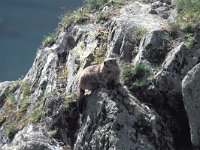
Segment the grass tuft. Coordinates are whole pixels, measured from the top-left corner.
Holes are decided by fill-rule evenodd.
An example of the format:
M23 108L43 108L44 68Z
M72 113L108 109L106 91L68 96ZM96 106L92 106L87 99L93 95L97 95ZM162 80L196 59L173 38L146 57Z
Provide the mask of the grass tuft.
M148 86L151 82L152 78L151 80L151 69L148 65L144 64L138 64L134 66L131 64L124 64L123 67L122 75L124 82L125 86L126 84L130 90L136 90L140 88L142 88Z
M49 35L44 37L42 44L49 47L51 46L56 42L57 38L57 34L55 33L53 33Z
M200 18L200 1L198 0L180 0L178 1L177 10L178 10L177 23L180 29L184 30L188 30L189 29L194 28L198 20L199 22Z

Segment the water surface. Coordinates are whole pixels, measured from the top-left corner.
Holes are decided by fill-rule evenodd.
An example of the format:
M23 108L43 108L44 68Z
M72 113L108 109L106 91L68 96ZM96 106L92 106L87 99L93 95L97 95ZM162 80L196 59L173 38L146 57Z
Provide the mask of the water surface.
M74 9L82 5L82 0L0 0L0 81L11 80L15 80L21 77L27 73L33 62L35 55L37 47L41 44L41 42L45 35L47 35L53 32L57 26L60 17L63 12L70 9Z

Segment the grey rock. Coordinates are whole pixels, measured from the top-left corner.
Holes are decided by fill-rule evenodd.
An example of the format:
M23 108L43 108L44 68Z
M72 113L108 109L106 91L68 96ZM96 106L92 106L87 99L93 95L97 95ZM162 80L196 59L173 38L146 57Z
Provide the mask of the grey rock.
M187 113L187 116L189 120L191 136L191 139L193 146L197 148L197 147L200 148L200 140L199 142L200 136L200 130L199 132L200 124L200 118L199 120L200 112L200 94L199 96L200 86L199 82L200 80L200 64L198 64L190 70L184 78L182 82L182 90L183 98L185 109Z
M54 140L49 138L46 130L41 128L43 127L38 127L31 125L28 126L24 128L16 134L14 139L12 142L12 143L5 144L2 148L4 150L41 150L62 150L62 148L57 141Z
M151 4L151 10L148 12L152 14L157 14L159 16L164 19L168 19L171 14L171 11L173 11L172 7L173 8L176 6L174 5L173 5L171 0L163 0L161 1L156 1Z
M159 16L165 19L169 19L168 18L170 14L169 10L170 10L168 6L164 5L166 6L162 6L156 9L157 12Z
M140 45L138 54L137 55L134 60L134 64L144 63L149 64L158 64L162 62L164 60L165 56L167 53L168 52L169 36L167 32L162 30L155 30L148 35L142 40Z
M163 4L159 1L157 1L153 3L152 2L151 7L153 9L155 9L161 6Z
M9 85L13 82L7 81L3 82L1 82L0 85L0 108L3 106L5 98L6 98L6 94L5 96L7 90L9 87Z
M158 114L147 106L141 103L124 88L120 87L112 91L103 88L92 93L88 98L87 105L82 117L82 125L79 131L77 136L77 140L74 146L74 150L95 149L127 149L131 150L138 149L142 150L167 149L174 149L172 142L172 137L170 133L162 121ZM163 140L159 137L164 137L165 140ZM163 130L168 132L162 132Z
M171 4L173 0L160 0L164 3Z
M195 43L191 45L192 46L187 49L185 49L184 42L179 44L176 48L169 52L163 63L160 71L155 75L155 79L154 81L155 85L162 95L163 95L165 103L163 103L163 107L166 108L170 109L177 115L172 117L173 118L172 122L177 125L176 126L176 130L174 130L173 135L178 142L179 143L183 143L188 145L190 150L191 149L190 132L189 125L186 112L183 104L182 95L182 86L181 86L183 78L184 78L188 71L192 69L195 65L199 63L200 57L200 50L199 43ZM169 120L171 118L169 114L165 112L165 117L166 115ZM173 130L173 126L169 127Z
M168 20L169 24L173 26L174 25L176 24L177 10L178 9L174 9L174 11L173 9L169 16Z
M181 43L181 44L171 51L168 54L165 60L162 65L162 69L159 71L155 77L156 86L157 86L159 90L163 92L167 95L171 97L168 98L169 101L167 102L172 108L174 107L175 108L177 100L176 96L179 95L181 95L181 82L184 77L189 70L190 70L199 62L200 58L200 49L198 45L196 45L187 50L184 50L184 43Z
M93 53L98 46L101 46L100 42L97 38L97 31L98 27L100 29L103 27L91 24L87 24L89 25L78 25L73 28L71 32L72 34L75 38L77 42L76 46L74 46L74 48L70 50L68 56L67 54L66 63L66 67L68 72L67 75L67 81L66 92L68 93L75 92L77 88L77 83L80 72L86 67L90 65L94 60L94 53Z
M149 11L151 6L147 4L143 4L138 2L134 2L134 3L128 5L122 8L120 12L122 14L119 16L113 17L110 24L109 28L108 43L108 56L112 56L113 54L118 56L123 60L129 61L133 58L133 54L134 46L136 46L136 37L133 36L133 33L138 30L143 29L144 29L148 32L150 32L161 29L160 25L166 23L165 20L156 15L149 14Z

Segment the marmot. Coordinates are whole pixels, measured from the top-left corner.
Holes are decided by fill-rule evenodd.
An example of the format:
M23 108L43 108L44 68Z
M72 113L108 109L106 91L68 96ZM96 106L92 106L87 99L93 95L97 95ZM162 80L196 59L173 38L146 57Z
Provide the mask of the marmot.
M120 70L119 66L117 62L117 59L113 58L107 58L102 64L94 65L87 67L83 70L80 76L79 81L77 97L78 97L78 102L77 102L80 113L82 113L83 109L84 102L84 98L85 90L94 90L98 88L100 84L112 84L112 86L117 85L115 84L119 83Z

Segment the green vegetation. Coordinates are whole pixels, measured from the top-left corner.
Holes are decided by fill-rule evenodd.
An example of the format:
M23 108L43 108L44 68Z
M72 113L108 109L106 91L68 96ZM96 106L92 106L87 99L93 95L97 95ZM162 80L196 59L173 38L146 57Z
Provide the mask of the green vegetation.
M88 14L92 12L95 9L102 9L106 6L110 6L111 5L116 6L120 6L126 4L126 3L131 0L113 0L112 2L109 0L85 0L85 6L75 11L70 12L66 12L62 17L61 15L61 20L60 24L61 26L61 30L63 30L71 23L83 23L87 21L88 19ZM107 12L100 12L95 15L97 21L107 19L110 14ZM50 35L50 37L49 35L45 41L44 39L44 43L47 43L49 41L54 41L54 35Z
M110 0L85 0L86 2L86 7L89 9L98 9L98 8L106 5L109 1Z
M61 20L60 24L62 29L64 30L65 26L66 28L70 22L73 21L73 17L72 12L66 12L65 14L61 16Z
M179 0L179 2L177 6L178 11L177 22L178 25L180 29L186 29L193 28L196 24L196 22L200 20L200 1L198 0Z
M40 98L42 99L38 99L34 104L33 108L26 114L25 119L26 120L29 122L33 123L37 123L41 118L44 112L43 109L44 102L51 97L55 95L55 92L47 92Z
M6 127L5 130L5 132L8 137L12 137L13 133L14 135L16 131L16 128L13 122L9 122Z
M97 9L102 8L108 5L119 6L125 5L128 1L131 1L129 0L111 0L113 1L107 0L85 0L86 2L86 7L91 10L93 9Z
M62 17L61 15L61 20L60 24L61 26L61 30L63 30L71 23L83 23L87 21L87 15L89 12L89 10L85 8L82 8L75 11L71 12L70 11L66 12Z
M29 89L31 89L31 85L29 81L23 81L21 84L21 89L23 96L29 96L31 94L31 90Z
M13 82L10 84L8 89L6 93L5 92L6 97L6 101L11 104L15 104L16 102L14 93L17 88L21 85L22 81L23 80L18 80L14 82Z
M42 112L41 108L35 108L31 110L27 115L29 121L33 123L37 123L40 119L42 117L43 111Z
M105 58L105 57L107 50L107 41L108 31L106 30L102 30L98 32L96 37L101 39L101 43L99 47L96 47L95 51L93 52L94 58L95 56L93 63L91 64L100 64Z
M31 85L29 81L25 80L21 81L13 82L8 89L6 93L6 95L5 102L1 108L0 124L3 124L5 127L5 134L11 139L16 133L18 131L28 124L31 123L38 123L44 113L44 102L51 98L51 97L55 96L56 92L47 92L43 94L40 99L37 100L30 105L30 103ZM68 97L68 100L73 98L72 97ZM16 99L15 98L15 94L16 96L17 94ZM67 101L66 104L67 106Z
M148 86L151 82L152 78L151 80L151 69L148 65L144 64L138 64L134 66L131 64L124 64L123 67L122 75L125 85L127 85L130 90L139 90L137 89L142 88Z
M20 109L23 111L26 110L29 105L29 97L31 93L31 86L29 82L27 81L23 81L21 84L20 88L21 90L22 97L19 107L20 105Z
M134 29L133 32L133 37L135 44L133 52L133 55L136 55L139 49L140 42L142 38L143 37L148 33L147 29L143 28L136 28L138 29Z
M104 12L100 12L96 14L96 19L98 23L100 20L108 20L108 19L110 15L110 13L106 11Z
M16 103L16 102L15 98L14 93L10 93L12 92L6 94L6 101L12 104Z
M62 80L66 80L68 75L68 70L66 66L67 65L60 65L60 67L58 67L58 79Z
M44 37L42 44L46 46L51 46L56 42L57 38L58 37L56 33L53 33L49 35Z
M19 80L18 80L14 82L9 85L9 90L7 91L11 91L9 92L16 90L20 85L22 81L20 78Z
M140 40L142 37L148 33L147 29L143 28L138 28L140 29L137 29L133 31L133 36L137 39L135 40Z
M20 109L25 110L26 110L29 105L30 105L29 101L29 97L23 97L23 99L21 101L20 105Z
M191 48L194 42L194 38L192 34L189 34L183 45L182 50L185 51Z
M161 37L162 41L164 42L168 42L173 39L172 38L167 32L165 35L164 33Z
M67 111L69 108L69 102L65 101L64 102L62 109L65 111Z
M70 94L66 95L65 95L62 107L63 110L65 111L69 110L70 106L69 103L75 100L76 98L77 100L77 95L73 93Z

